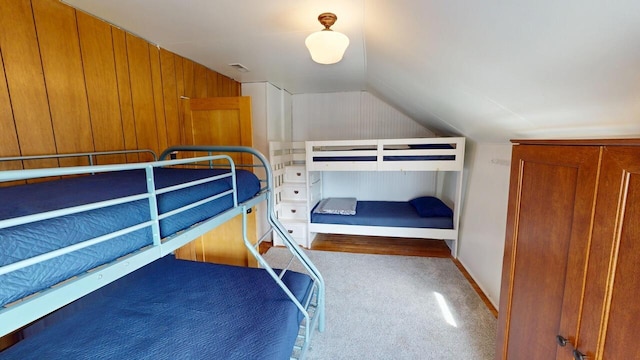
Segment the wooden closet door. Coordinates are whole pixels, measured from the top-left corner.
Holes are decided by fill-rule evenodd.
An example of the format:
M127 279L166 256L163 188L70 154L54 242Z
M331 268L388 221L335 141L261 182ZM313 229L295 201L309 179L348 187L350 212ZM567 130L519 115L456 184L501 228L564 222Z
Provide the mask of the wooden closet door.
M624 147L606 147L603 153L601 176L599 184L595 215L596 226L593 231L593 245L590 253L584 302L584 311L577 343L577 350L591 359L640 359L640 345L637 340L640 329L640 242L640 147Z
M571 351L559 347L556 342L556 336L562 333L569 338L577 331L584 280L584 270L589 243L593 204L598 172L599 147L593 146L574 147L552 146L517 145L513 149L509 202L500 304L496 359L571 359Z
M190 145L239 145L252 147L251 101L249 97L216 97L212 98L183 99L183 112L184 118L183 133L184 137L183 142ZM177 250L176 257L183 259L256 267L258 261L247 251L242 238L242 215L236 217ZM248 215L247 224L248 237L253 244L257 241L256 218L256 210ZM230 155L236 164L251 164L253 160L251 155L243 154Z
M253 146L252 129L251 104L250 97L215 97L212 98L184 99L184 143L192 145L232 145ZM253 160L251 156L246 154L231 155L237 164L250 164Z

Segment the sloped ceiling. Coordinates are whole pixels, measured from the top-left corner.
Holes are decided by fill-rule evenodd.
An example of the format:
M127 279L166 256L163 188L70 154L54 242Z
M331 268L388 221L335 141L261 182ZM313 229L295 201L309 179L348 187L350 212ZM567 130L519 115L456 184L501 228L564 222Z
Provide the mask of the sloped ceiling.
M241 82L267 81L294 94L367 90L432 130L445 134L464 135L481 142L501 142L514 138L640 137L640 1L634 0L512 0L217 0L66 0L67 3ZM321 65L313 63L304 45L305 36L321 28L316 16L328 10L339 17L332 29L345 33L351 40L343 61L334 65ZM243 73L231 67L230 63L241 63L251 71Z

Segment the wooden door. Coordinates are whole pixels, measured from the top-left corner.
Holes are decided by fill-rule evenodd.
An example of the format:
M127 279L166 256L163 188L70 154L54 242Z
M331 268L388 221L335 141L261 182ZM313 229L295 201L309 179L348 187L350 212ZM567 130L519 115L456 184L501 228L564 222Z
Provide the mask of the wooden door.
M184 143L190 145L233 145L252 146L251 102L249 97L217 97L218 98L183 99L183 108L184 124L183 129ZM237 217L186 245L175 253L177 257L185 259L245 266L256 266L257 262L247 251L243 242L241 229L242 223L242 216ZM248 217L248 235L252 242L256 242L255 210ZM232 158L237 165L250 163L254 160L249 155L233 155Z
M597 179L599 148L595 146L577 147L517 145L513 149L505 249L501 290L496 359L540 359L571 359L571 351L558 351L556 336L560 334L561 328L566 328L565 336L575 333L580 312L586 256L588 250L593 204Z
M184 143L191 145L232 145L253 146L252 132L251 105L250 97L214 97L216 98L183 99L184 121ZM231 156L237 164L250 164L253 159L246 154L242 156Z
M576 348L590 359L640 359L640 345L636 339L640 330L640 303L638 298L640 288L640 147L606 147L603 153L601 176L599 184L595 214L596 225L593 231L593 245L590 252L584 303L585 310L581 323Z

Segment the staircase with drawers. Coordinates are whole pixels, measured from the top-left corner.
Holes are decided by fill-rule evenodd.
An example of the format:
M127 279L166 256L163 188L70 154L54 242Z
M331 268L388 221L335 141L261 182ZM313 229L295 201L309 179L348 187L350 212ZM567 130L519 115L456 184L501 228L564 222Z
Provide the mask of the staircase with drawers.
M308 232L308 226L311 208L321 199L321 177L319 172L307 172L304 163L304 152L304 142L298 143L292 143L270 142L270 158L271 164L274 169L275 185L275 210L280 221L298 244L309 249L315 235ZM283 246L282 240L274 233L273 246Z

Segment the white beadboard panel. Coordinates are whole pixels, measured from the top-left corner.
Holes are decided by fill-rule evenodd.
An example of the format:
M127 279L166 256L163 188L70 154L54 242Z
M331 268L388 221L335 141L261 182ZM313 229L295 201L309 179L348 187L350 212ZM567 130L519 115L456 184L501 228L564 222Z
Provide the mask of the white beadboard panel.
M315 140L346 140L433 137L434 133L413 120L370 93L364 91L312 94L292 94L293 141ZM436 175L432 172L324 172L323 177L323 197L355 197L361 200L406 201L418 196L436 194Z
M267 136L269 141L284 141L284 136L283 132L284 128L283 109L283 101L282 90L269 83L266 83L266 90L267 108L266 110L268 122L268 129Z
M361 119L359 127L362 139L395 138L430 137L436 136L434 133L381 100L372 94L367 92L361 92Z
M355 197L359 200L402 201L407 201L418 196L431 195L435 195L436 189L436 172L323 172L323 197Z
M293 141L292 138L292 95L285 90L281 90L282 92L282 111L283 121L282 140L289 142Z
M298 94L292 95L293 141L315 140L337 140L430 137L436 136L432 132L370 93L362 91L350 92L311 94Z

